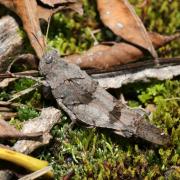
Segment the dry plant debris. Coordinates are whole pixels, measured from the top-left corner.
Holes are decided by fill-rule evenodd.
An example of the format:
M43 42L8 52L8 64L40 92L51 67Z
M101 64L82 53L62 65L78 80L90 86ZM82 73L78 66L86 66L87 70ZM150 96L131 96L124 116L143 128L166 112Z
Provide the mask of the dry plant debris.
M5 121L1 119L0 120L0 139L24 139L22 138L26 139L30 139L37 138L41 136L42 136L42 132L38 131L40 132L32 133L23 133L19 131L15 128Z
M85 69L91 68L96 69L107 69L107 70L114 66L116 66L129 63L135 61L136 61L144 56L144 52L136 47L127 43L121 43L113 42L112 45L100 44L95 46L91 48L86 52L85 52L81 55L76 54L69 56L65 57L68 62L76 64ZM148 32L148 35L152 42L155 48L159 48L174 40L179 38L180 34L178 34L167 36L152 32Z
M150 52L154 58L157 58L157 54L152 43L151 39L150 39L146 30L141 20L140 20L131 4L126 0L120 0L122 1L116 0L111 1L103 0L97 0L98 8L100 15L101 18L104 24L110 28L115 34L121 37L127 41L131 43L139 46L144 48Z
M29 121L25 122L22 128L21 133L26 133L24 134L30 133L43 132L43 135L41 139L36 141L34 140L23 140L17 141L13 147L15 150L26 154L29 154L39 147L40 147L49 143L49 142L52 137L50 134L50 131L52 127L56 124L60 122L60 120L61 114L59 110L52 107L48 107L50 108L46 108L42 109L41 115L38 117Z
M0 0L0 4L2 4L13 11L21 18L23 25L24 29L26 32L28 36L32 46L36 52L36 53L39 58L41 58L45 51L46 47L45 39L44 36L41 31L40 25L39 18L43 18L43 19L47 20L51 17L54 12L57 12L58 8L52 9L45 8L41 6L39 6L36 0L20 0L22 1L16 0L13 1L9 0ZM50 3L50 1L41 1L44 3L53 6L56 4L62 4L70 3L71 5L71 1L65 1L61 3L60 3L56 1Z

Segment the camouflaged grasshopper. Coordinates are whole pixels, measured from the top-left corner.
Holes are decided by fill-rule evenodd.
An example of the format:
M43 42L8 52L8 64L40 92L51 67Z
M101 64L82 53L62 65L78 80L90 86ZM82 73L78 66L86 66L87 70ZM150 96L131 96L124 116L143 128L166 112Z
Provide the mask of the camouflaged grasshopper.
M40 72L46 79L46 81L50 87L52 94L60 108L64 110L70 117L73 122L78 121L82 122L88 125L98 127L104 128L108 128L115 132L115 133L128 138L132 136L139 137L156 144L166 144L169 142L169 138L156 127L152 125L147 122L141 110L135 109L130 108L119 100L116 99L104 89L84 71L82 70L76 65L65 62L58 54L55 50L51 50L44 55L40 62L39 68Z

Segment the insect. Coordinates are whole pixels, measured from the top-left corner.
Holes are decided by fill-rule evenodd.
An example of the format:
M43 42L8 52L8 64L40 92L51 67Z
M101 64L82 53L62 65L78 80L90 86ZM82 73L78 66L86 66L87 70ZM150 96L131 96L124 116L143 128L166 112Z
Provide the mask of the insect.
M165 144L169 142L169 138L165 135L157 128L146 121L145 118L139 110L132 109L128 107L119 100L116 99L104 89L84 71L82 70L76 65L65 62L58 54L55 50L47 52L40 62L39 69L41 74L45 76L46 80L50 87L52 94L60 108L64 110L70 117L73 122L80 121L88 125L98 127L104 128L108 128L115 132L115 133L125 137L137 136L157 144Z

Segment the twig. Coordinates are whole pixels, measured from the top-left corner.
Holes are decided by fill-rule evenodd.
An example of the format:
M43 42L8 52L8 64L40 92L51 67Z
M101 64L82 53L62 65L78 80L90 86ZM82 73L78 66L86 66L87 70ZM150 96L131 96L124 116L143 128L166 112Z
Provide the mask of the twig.
M32 173L21 178L18 180L33 180L41 176L46 174L48 172L53 170L51 166L48 166L44 168Z
M12 112L12 110L10 108L6 107L1 107L0 105L0 113L3 112Z
M119 88L126 84L131 83L138 82L148 82L153 80L158 80L163 81L161 80L171 79L180 75L180 70L179 72L180 64L180 58L176 57L178 58L161 58L160 61L160 65L159 67L155 67L153 62L147 61L140 62L127 64L122 66L116 67L110 70L87 70L88 74L91 74L92 78L93 78L99 82L100 86L106 88L104 89L113 88Z
M13 118L17 116L17 113L13 112L0 112L0 115L2 119L7 120L11 120L9 119Z
M157 68L157 67L154 66L154 64L153 60L145 60L143 61L135 62L122 65L121 65L106 69L87 69L86 71L89 75L96 74L103 74L104 77L104 74L119 72L119 74L123 74L125 72L123 71L129 72L136 71L136 72L143 69L147 68ZM160 64L159 68L163 67L164 66L176 65L180 65L180 57L175 57L171 58L158 58L158 60Z
M15 103L4 101L0 101L0 107L10 107L14 108L18 107L27 106L19 103Z
M31 71L26 71L15 73L0 73L0 79L7 78L13 78L15 76L19 76L17 75L22 76L30 76L37 77L39 74L40 73L36 70L29 70Z
M53 10L51 10L51 14L49 18L48 19L48 23L45 37L46 43L47 45L49 31L50 28L51 18L53 14Z
M180 65L176 66L172 66L157 68L148 68L134 72L127 71L121 74L115 73L101 74L94 76L93 74L94 79L95 79L99 82L100 86L106 89L111 88L118 88L122 87L122 85L138 82L149 82L153 80L157 80L161 81L164 80L171 79L180 75L180 70L179 72L180 66ZM104 74L104 78L103 76Z
M9 86L9 84L17 80L17 78L7 78L3 79L0 83L0 88L3 89Z
M42 81L43 77L34 77L30 75L19 74L15 73L6 73L10 76L8 77L19 78L24 78L31 79L35 81L40 84L45 85L43 86L47 86L47 84L43 79Z
M13 97L9 100L7 101L10 102L11 102L20 97L25 95L26 94L27 94L33 91L42 85L38 83L35 84L35 85L29 88L19 92L11 96Z

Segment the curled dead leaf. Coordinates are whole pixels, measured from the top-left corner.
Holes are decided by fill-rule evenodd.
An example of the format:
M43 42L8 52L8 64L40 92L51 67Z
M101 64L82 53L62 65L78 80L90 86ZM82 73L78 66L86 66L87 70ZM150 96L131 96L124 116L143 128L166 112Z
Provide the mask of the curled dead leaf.
M97 0L98 9L100 14L100 17L104 24L108 27L117 35L121 37L127 41L131 43L146 49L147 50L151 53L154 58L157 58L157 54L150 39L146 30L142 22L138 16L136 14L134 9L130 3L126 0L115 0L111 1L103 0Z
M162 35L158 33L152 32L148 32L148 34L151 40L152 41L155 48L159 48L171 42L172 41L180 38L180 33L177 33L173 35Z
M82 68L86 69L87 68L106 69L115 65L125 64L136 60L143 56L143 52L139 49L133 46L126 43L117 43L112 46L103 45L103 49L105 50L97 51L96 50L97 47L99 50L99 46L102 46L102 45L99 45L95 46L84 54L82 55L73 55L66 58L68 62L74 63L78 65Z
M86 69L88 68L103 69L107 69L113 66L125 64L135 61L144 56L143 51L132 45L125 43L114 43L112 46L108 45L97 45L93 47L83 54L81 55L73 55L66 57L67 61L78 65L82 68ZM180 35L180 34L177 34L169 36L164 36L157 33L155 33L149 32L148 34L153 43L154 47L158 48L170 42L175 39L177 39Z

